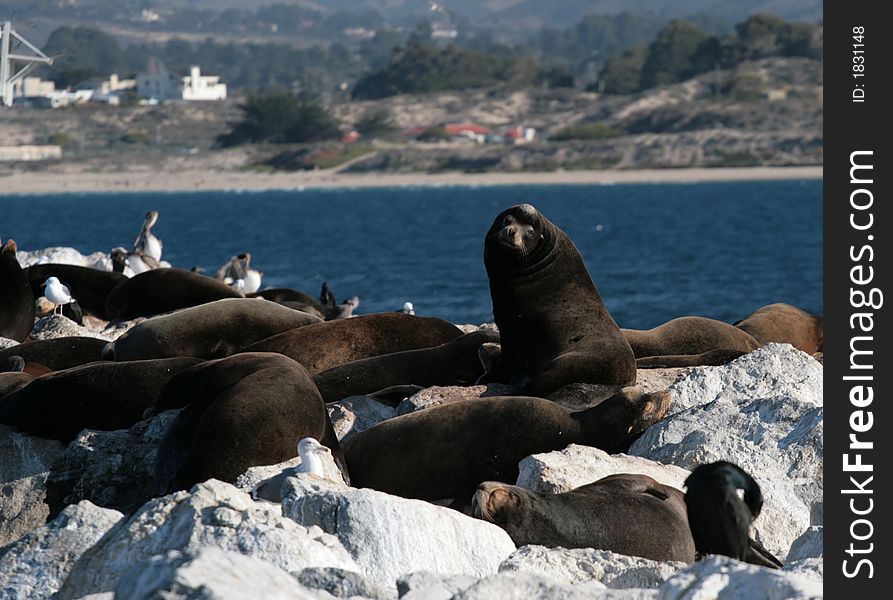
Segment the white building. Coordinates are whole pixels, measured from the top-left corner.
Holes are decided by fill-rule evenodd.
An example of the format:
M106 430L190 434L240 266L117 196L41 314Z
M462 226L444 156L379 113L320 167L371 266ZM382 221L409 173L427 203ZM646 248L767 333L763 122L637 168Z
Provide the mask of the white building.
M174 77L169 71L163 69L155 73L142 73L138 75L136 82L137 91L139 95L149 98L155 98L161 100L206 101L224 100L227 96L227 88L225 84L219 82L220 76L202 76L198 66L192 66L189 75L179 78Z
M40 97L45 97L55 92L55 85L53 81L45 81L38 77L26 77L16 81L13 85L13 98Z

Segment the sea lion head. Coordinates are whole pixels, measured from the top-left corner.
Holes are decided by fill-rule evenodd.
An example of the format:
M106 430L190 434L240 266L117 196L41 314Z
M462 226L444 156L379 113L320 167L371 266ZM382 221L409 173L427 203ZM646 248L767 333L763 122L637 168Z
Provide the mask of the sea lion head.
M531 204L520 204L505 210L496 217L485 239L485 262L497 261L510 263L519 262L528 262L535 259L544 249L546 253L551 239L550 223Z
M572 417L580 421L591 444L613 452L625 452L633 441L650 426L662 420L667 415L672 402L672 393L666 390L647 393L637 386L629 386L592 408L571 414Z
M472 499L472 513L474 517L498 525L510 533L524 528L529 520L530 510L530 492L522 488L497 482L489 481L480 484Z

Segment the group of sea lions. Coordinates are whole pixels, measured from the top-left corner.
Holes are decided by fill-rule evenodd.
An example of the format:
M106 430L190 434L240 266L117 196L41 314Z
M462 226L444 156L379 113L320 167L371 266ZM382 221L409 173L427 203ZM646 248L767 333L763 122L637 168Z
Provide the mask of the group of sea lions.
M703 464L688 477L686 494L641 475L616 474L562 494L540 494L514 486L521 458L582 443L612 452L623 452L646 428L664 418L672 401L669 392L645 393L635 386L638 367L724 363L769 342L788 342L812 354L822 348L822 319L782 303L768 306L733 325L699 317L684 317L648 331L621 330L606 309L575 245L565 233L527 203L500 212L485 236L484 253L496 327L467 333L442 319L415 316L408 310L344 318L326 285L319 301L300 290L262 290L248 296L221 281L175 268L151 269L128 278L121 273L46 265L22 270L15 259L15 244L7 241L0 258L0 335L25 340L34 321L34 282L55 274L68 283L83 309L101 319L148 317L112 342L77 337L25 342L0 352L0 410L0 422L30 434L69 442L83 429L121 429L170 409L181 409L167 429L157 454L155 490L160 494L186 488L212 477L232 482L251 466L274 464L293 458L298 440L314 439L330 450L347 483L409 498L452 501L453 507L503 527L517 544L598 548L660 560L692 561L703 554L718 553L770 567L781 564L748 535L763 503L759 487L749 475L730 463ZM371 395L384 402L403 399L409 389L432 386L498 384L505 395L450 402L390 419L354 435L341 447L325 405L353 395ZM575 384L587 384L588 407L572 412L550 399ZM249 266L234 256L231 275Z

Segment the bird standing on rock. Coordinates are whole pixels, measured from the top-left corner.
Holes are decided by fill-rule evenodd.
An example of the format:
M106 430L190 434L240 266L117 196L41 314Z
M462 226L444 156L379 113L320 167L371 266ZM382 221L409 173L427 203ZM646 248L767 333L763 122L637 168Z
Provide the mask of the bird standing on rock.
M61 317L63 305L73 302L73 298L68 287L61 283L57 277L51 275L43 285L45 288L45 297L54 304L53 314L56 315L56 308L58 307L60 311L59 314Z

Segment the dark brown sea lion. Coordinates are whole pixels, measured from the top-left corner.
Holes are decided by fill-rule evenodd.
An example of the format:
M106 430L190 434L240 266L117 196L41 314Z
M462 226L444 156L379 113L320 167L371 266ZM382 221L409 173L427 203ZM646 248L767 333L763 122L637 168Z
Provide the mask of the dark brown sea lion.
M0 359L0 373L15 373L20 372L29 374L33 377L38 377L53 371L47 367L39 363L25 361L20 355L10 355L4 359Z
M717 350L735 350L747 353L756 349L761 345L752 336L734 326L724 322L704 317L688 316L674 319L650 330L642 330L622 329L623 333L633 350L637 358L673 355L696 355Z
M171 408L186 406L171 424L159 448L156 465L157 481L161 492L184 489L212 477L231 482L251 466L275 464L295 456L297 442L306 437L313 437L332 450L333 457L348 481L347 465L321 396L306 370L290 358L275 353L245 353L207 362L180 373L163 388L155 405L148 411L147 416Z
M537 493L517 486L494 482L480 484L474 498L474 516L503 527L517 546L533 544L551 547L576 548L593 548L660 561L694 562L695 545L689 530L683 493L677 489L664 485L645 475L615 474L562 494Z
M352 395L368 394L397 385L418 385L424 387L474 384L484 373L484 366L480 357L480 349L483 344L497 342L499 335L490 330L478 330L436 347L404 351L357 360L328 369L314 375L314 381L326 402L333 402Z
M812 354L823 350L823 317L810 314L792 305L781 303L777 303L762 307L744 319L734 325L751 336L761 345L772 342L783 343L788 343L805 352Z
M126 428L140 421L145 410L151 405L162 386L178 372L201 361L193 358L173 358L167 359L115 363L109 362L97 362L47 374L35 379L19 390L0 398L0 423L13 426L20 431L41 437L69 442L84 428L107 430Z
M112 290L127 279L123 274L80 266L64 264L41 264L28 267L24 271L35 297L43 295L42 285L49 277L54 276L60 279L70 290L72 295L77 301L80 307L102 319L108 320L105 308L107 297Z
M38 363L54 371L62 370L100 360L102 350L108 342L104 340L90 337L73 336L41 340L32 340L0 351L0 361L4 360L10 356L15 355L21 356L28 363Z
M781 568L783 564L757 542L750 538L750 526L761 512L763 499L759 486L751 476L735 464L723 460L709 464L698 466L686 480L685 485L687 489L684 497L691 531L699 558L711 554L719 554L769 568ZM739 496L739 490L743 491L743 497Z
M134 326L107 347L103 354L103 358L117 360L132 360L181 356L192 356L204 358L220 358L232 354L244 346L282 332L312 324L323 322L317 317L297 311L263 299L232 298L216 301L185 309L166 315L153 317Z
M700 366L717 366L724 365L748 353L740 350L717 349L699 354L687 355L677 355L649 356L636 359L637 368L641 369L658 368L666 368Z
M571 414L552 401L528 397L490 397L447 403L386 420L353 436L344 446L353 484L357 487L367 487L404 497L431 500L451 498L468 500L482 481L516 482L518 475L518 462L530 454L560 450L573 443L595 446L610 451L624 446L633 438L666 415L670 405L670 394L664 391L644 395L639 388L628 388L592 408Z
M275 352L288 356L301 364L312 374L346 363L379 355L437 346L458 338L463 333L456 326L442 319L404 315L395 313L380 313L309 325L303 328L286 331L250 345L240 350L246 352Z
M174 268L159 268L140 273L117 286L107 296L105 311L108 318L126 320L138 317L146 317L206 303L226 298L244 298L242 294L224 283L196 273Z
M35 297L24 273L15 256L17 249L15 241L9 238L0 251L0 336L21 342L29 335L34 325L35 313Z
M485 238L484 260L489 279L494 318L501 335L502 354L496 368L486 376L484 382L494 381L517 386L520 394L544 397L569 383L590 383L604 386L605 398L636 381L635 355L603 303L578 251L568 236L528 203L507 209L496 217Z
M35 376L23 371L5 371L0 373L0 402L5 395L10 394L22 388L33 380Z

